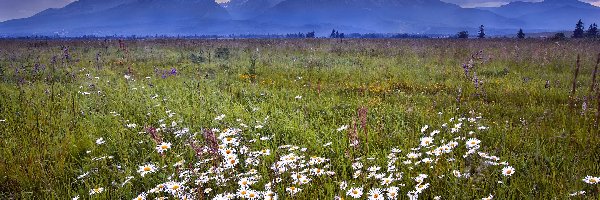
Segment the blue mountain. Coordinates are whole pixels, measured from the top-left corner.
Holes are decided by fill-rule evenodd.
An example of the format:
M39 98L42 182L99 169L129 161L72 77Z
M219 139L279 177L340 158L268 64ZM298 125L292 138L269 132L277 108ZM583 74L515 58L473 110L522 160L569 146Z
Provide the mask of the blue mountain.
M600 22L600 8L575 0L547 0L539 3L523 2L515 2L496 8L464 8L437 0L232 0L226 3L218 4L212 0L78 0L62 8L45 10L29 18L11 20L0 23L0 36L45 35L53 35L58 34L68 36L93 35L148 35L239 34L268 34L316 31L322 35L334 28L345 32L378 33L443 33L452 34L463 29L475 32L480 25L485 25L489 34L497 34L514 33L519 27L528 30L550 31L571 29L576 20L582 19L586 22Z

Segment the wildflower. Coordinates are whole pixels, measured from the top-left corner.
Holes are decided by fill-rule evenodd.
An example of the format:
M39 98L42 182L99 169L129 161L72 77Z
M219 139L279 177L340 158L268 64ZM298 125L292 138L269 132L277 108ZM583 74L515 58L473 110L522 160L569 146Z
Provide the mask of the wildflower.
M349 190L348 189L347 195L352 197L355 198L360 198L363 194L363 188L358 188L354 187Z
M311 174L313 175L317 175L317 176L325 174L325 171L323 169L317 168L312 168L314 169L310 169Z
M204 191L205 194L207 194L211 192L213 190L210 188L206 188Z
M248 196L249 192L247 188L239 188L237 194L238 198L243 198L241 199L248 198Z
M569 196L572 196L585 195L586 192L584 191L580 191L576 192L569 194Z
M356 162L352 164L352 168L355 170L362 169L363 165L363 164L359 162Z
M502 169L502 174L505 176L512 176L510 175L514 174L515 169L514 168L510 166L507 166Z
M369 195L368 199L371 200L382 200L384 199L384 195L382 193L381 189L377 188L374 188L369 191Z
M263 192L263 194L264 200L277 200L277 196L274 192L270 191L267 191Z
M415 188L417 192L417 193L421 193L421 192L429 187L429 183L425 183L427 184L419 184L416 186L415 187Z
M247 198L251 200L253 200L259 198L260 198L259 192L258 194L256 191L250 190L248 192Z
M477 146L478 146L481 141L475 138L471 138L467 140L466 144L468 148L473 148Z
M95 188L90 190L90 195L98 194L103 192L104 190L104 188L102 187L97 187Z
M147 165L139 166L138 173L140 173L140 174L143 178L146 174L155 172L156 170L156 169L155 165L151 164L145 164Z
M218 116L213 120L220 121L222 120L226 117L224 116L226 115L222 114Z
M173 194L177 193L178 191L182 190L181 187L182 189L182 184L177 182L171 182L167 184L167 189L166 187L167 192L169 192Z
M302 96L299 95L294 98L297 100L303 99L302 98Z
M162 153L167 150L171 148L171 143L167 143L163 142L159 145L157 145L156 150L159 152L157 153Z
M270 155L270 150L268 149L264 149L260 151L260 154L264 156L266 156Z
M432 144L434 139L431 137L424 137L420 139L421 145L421 146L426 147Z
M372 166L368 168L368 171L372 172L376 172L382 168L378 166Z
M247 188L255 182L253 181L251 181L246 178L242 178L239 182L238 180L238 184L239 184L241 188Z
M144 192L138 195L138 196L133 199L134 200L146 200L147 196L148 195Z
M311 179L305 177L301 177L303 178L298 179L298 181L300 184L301 185L309 183L311 180Z
M323 147L326 147L331 145L332 143L333 142L329 142L325 144L324 143Z
M348 186L346 181L344 181L340 182L340 186L339 184L341 190L345 190L347 187Z
M387 193L388 199L396 199L398 195L398 192L399 188L397 187L390 187L387 189Z
M582 180L586 183L594 185L592 184L598 184L600 181L600 177L597 177L587 176Z
M237 139L232 137L225 137L225 139L224 137L222 141L223 143L223 144L227 145L231 144L235 146L239 145L238 144Z
M348 125L342 125L341 127L336 130L339 132L340 132L347 129L348 127Z
M96 141L96 144L100 145L105 143L104 139L101 137L102 138L98 138Z
M79 200L80 196L79 198L79 195L76 196L71 199L74 200Z
M487 197L482 198L482 200L492 200L493 199L493 195L491 194Z
M421 128L421 133L425 132L429 127L430 126L426 125L425 126Z
M384 178L382 178L382 183L380 184L386 186L390 184L395 180L391 177L391 176L390 177Z
M294 187L295 186L291 186L287 188L286 187L286 191L290 193L292 195L294 195L302 190L302 189Z
M411 159L415 159L421 156L421 155L420 153L416 153L412 152L408 154L407 157L407 158Z

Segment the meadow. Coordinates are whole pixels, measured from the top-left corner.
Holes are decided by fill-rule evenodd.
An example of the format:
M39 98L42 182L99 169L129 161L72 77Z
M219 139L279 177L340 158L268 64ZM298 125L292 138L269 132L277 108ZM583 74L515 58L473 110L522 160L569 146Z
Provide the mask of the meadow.
M600 50L599 40L478 39L302 39L188 40L168 39L100 40L0 40L0 199L456 199L599 199L600 155L600 134L598 123L600 96L595 77Z

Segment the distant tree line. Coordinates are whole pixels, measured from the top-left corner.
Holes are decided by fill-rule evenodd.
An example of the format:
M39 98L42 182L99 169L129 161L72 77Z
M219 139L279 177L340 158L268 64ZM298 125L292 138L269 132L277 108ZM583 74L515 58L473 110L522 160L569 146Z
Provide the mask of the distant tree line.
M584 24L581 19L576 23L575 31L574 29L573 33L572 38L596 38L600 36L598 33L598 28L596 23L592 23L587 30L586 32L584 29Z

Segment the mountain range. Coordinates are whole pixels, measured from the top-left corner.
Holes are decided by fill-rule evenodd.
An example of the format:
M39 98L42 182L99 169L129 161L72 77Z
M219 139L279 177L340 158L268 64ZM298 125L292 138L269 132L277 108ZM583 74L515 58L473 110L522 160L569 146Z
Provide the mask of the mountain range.
M529 32L556 31L573 29L575 23L580 19L587 23L600 22L600 8L577 0L546 0L542 2L513 2L499 7L477 8L465 8L438 0L233 0L219 4L212 0L78 0L62 8L48 9L28 18L10 20L0 23L0 36L55 35L71 36L90 35L200 35L217 34L221 35L236 34L279 34L315 31L322 36L334 29L349 33L399 33L452 34L465 29L475 34L479 25L485 25L488 34L500 34L515 33L517 29L522 28Z

